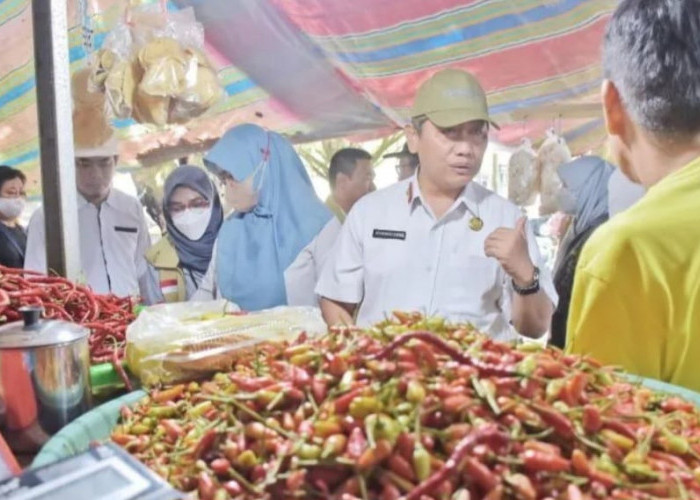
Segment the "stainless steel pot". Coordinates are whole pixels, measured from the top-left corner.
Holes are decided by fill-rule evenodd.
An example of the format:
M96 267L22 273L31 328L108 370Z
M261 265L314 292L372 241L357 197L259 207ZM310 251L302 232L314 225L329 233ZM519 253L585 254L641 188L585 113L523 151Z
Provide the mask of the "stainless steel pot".
M0 395L2 402L0 406L0 429L9 445L14 451L29 452L38 450L50 436L91 407L91 393L89 373L89 360L88 329L75 324L63 321L41 319L42 307L26 307L21 309L23 320L0 327Z

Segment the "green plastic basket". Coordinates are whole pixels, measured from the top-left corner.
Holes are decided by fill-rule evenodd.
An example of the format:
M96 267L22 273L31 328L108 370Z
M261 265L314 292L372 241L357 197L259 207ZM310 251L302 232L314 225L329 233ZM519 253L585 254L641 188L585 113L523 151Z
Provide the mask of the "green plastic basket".
M118 420L122 406L130 406L134 404L147 394L140 390L131 392L101 405L86 413L75 420L55 434L42 448L31 464L32 468L44 465L69 457L87 450L92 442L101 441L108 439Z
M90 444L95 441L103 441L107 439L118 420L121 407L125 405L132 405L145 396L145 392L139 390L127 394L104 404L83 415L58 432L51 440L46 443L30 467L45 465L87 450ZM661 392L680 396L693 403L700 409L700 393L655 380L634 376L628 376L632 382L638 382L651 389Z

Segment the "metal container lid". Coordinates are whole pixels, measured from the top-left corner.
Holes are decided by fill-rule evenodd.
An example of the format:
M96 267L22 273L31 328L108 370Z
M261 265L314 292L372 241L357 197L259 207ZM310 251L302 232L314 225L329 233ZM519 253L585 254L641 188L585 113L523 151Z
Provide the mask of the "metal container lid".
M13 322L0 328L0 349L20 349L30 347L43 347L71 343L85 338L91 333L89 329L71 322L56 320L42 320L41 315L44 308L36 306L28 306L19 309L23 316L23 321Z

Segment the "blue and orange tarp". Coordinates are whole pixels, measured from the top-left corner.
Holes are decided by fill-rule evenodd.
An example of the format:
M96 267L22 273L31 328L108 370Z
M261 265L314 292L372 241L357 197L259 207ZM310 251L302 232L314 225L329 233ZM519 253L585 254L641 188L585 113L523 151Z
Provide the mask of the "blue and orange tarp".
M217 0L179 0L166 2L169 10L191 7L206 30L207 50L218 69L227 97L211 113L183 127L157 130L126 120L114 122L123 141L123 157L127 160L165 145L211 140L236 123L253 121L282 132L299 141L339 136L371 137L386 133L402 125L416 87L434 72L445 67L460 67L476 74L487 90L492 114L502 128L493 138L506 144L516 144L524 135L539 140L546 128L558 127L576 153L600 147L605 137L600 113L570 118L566 107L597 102L601 79L600 48L605 26L616 2L612 0L274 0L245 1ZM5 0L0 3L0 43L7 48L0 59L0 163L18 166L33 175L39 160L37 133L30 0ZM124 14L128 0L68 0L71 69L86 65L83 29L85 14L93 32L93 46L98 48L111 28ZM545 117L536 109L556 103L562 115Z

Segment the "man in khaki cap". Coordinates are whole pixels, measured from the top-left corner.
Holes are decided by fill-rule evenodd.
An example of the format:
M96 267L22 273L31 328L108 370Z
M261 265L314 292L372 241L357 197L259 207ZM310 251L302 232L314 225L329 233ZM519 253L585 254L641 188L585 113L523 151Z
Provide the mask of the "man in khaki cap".
M420 167L414 176L359 200L348 215L333 252L329 258L316 289L326 321L331 325L341 323L365 326L381 320L395 310L416 311L444 317L452 321L470 322L495 338L509 340L517 337L516 333L537 338L548 330L556 296L551 277L543 264L532 232L520 211L515 205L472 181L479 171L487 145L490 126L498 127L490 120L485 93L473 75L460 70L446 69L435 74L419 88L411 113L411 123L405 130L410 151L419 155Z

